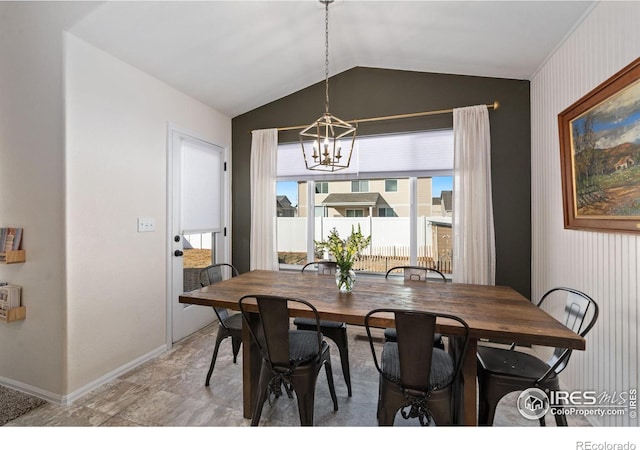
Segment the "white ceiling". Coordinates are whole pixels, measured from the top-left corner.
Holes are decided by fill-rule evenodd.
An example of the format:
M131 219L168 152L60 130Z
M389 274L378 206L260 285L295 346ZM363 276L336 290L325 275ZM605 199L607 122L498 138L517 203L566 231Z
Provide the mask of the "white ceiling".
M182 1L98 2L95 9L69 30L78 37L159 79L230 117L234 117L323 80L325 72L324 23L324 5L317 0L292 1ZM521 79L529 79L596 2L576 1L369 1L337 0L329 6L329 73L333 75L358 66Z

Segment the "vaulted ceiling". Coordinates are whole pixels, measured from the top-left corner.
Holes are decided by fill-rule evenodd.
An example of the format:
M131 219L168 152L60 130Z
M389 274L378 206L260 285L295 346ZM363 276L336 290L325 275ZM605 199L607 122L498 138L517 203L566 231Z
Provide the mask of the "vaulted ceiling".
M74 35L182 91L230 117L234 117L323 80L325 75L325 6L316 0L292 1L183 1L101 2L87 15L69 30ZM333 75L357 66L518 79L529 79L572 29L579 23L595 2L575 1L371 1L335 0L329 7L329 74Z

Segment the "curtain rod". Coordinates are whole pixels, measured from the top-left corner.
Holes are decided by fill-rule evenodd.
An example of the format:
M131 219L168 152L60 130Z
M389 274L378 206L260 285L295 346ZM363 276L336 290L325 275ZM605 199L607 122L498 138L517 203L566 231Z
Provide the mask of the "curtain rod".
M360 123L379 121L418 117L451 113L455 110L452 107L451 109L447 109L413 113L394 115L360 119L348 120L345 122L358 124ZM286 131L307 128L308 124L307 125L283 127L276 128L279 131ZM495 101L491 104L486 104L487 108L491 108L495 110L499 108L499 101Z

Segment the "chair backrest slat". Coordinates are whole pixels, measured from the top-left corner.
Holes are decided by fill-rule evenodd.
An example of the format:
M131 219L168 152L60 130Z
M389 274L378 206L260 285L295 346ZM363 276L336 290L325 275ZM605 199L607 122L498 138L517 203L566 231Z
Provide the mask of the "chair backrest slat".
M430 374L433 349L433 337L435 329L436 318L434 315L418 314L410 312L396 311L394 315L396 324L398 348L400 364L401 382L405 388L420 391L427 391L429 384L429 377L424 374Z
M246 323L250 323L249 312L246 305L253 298L257 304L260 323L258 331L249 326L250 334L262 353L263 357L266 357L273 370L282 373L294 367L295 362L290 360L290 316L289 311L290 303L298 303L306 306L313 315L316 322L316 329L317 343L315 347L317 351L316 357L320 356L322 345L322 335L320 331L318 310L306 300L267 295L245 295L239 301L239 307Z
M273 298L263 297L258 299L258 306L261 319L262 330L265 340L265 349L268 356L274 366L284 368L289 368L289 315L287 302Z
M381 375L386 377L380 364L371 331L375 324L375 320L392 315L397 333L398 354L400 362L400 380L389 380L400 385L405 389L426 393L432 383L430 377L434 348L433 343L437 320L439 318L449 319L461 325L462 335L455 338L461 338L462 342L453 362L454 366L453 376L449 384L456 378L461 368L462 358L465 353L469 338L469 328L467 323L459 317L446 314L423 311L388 308L381 308L370 311L365 317L365 326L376 368ZM439 385L439 389L445 387Z

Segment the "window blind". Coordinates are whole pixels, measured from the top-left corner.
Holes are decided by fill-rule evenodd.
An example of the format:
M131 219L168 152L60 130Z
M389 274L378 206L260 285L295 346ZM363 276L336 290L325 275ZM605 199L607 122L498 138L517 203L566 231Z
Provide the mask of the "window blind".
M323 172L307 170L303 159L300 142L279 144L277 162L277 176L279 180L331 180L361 178L423 176L442 176L451 175L453 168L453 129L370 136L357 137L350 165L347 169L328 174Z
M221 209L224 154L222 148L193 140L181 139L181 162L182 166L181 187L181 224L182 234L192 234L208 232L217 232L221 230Z

